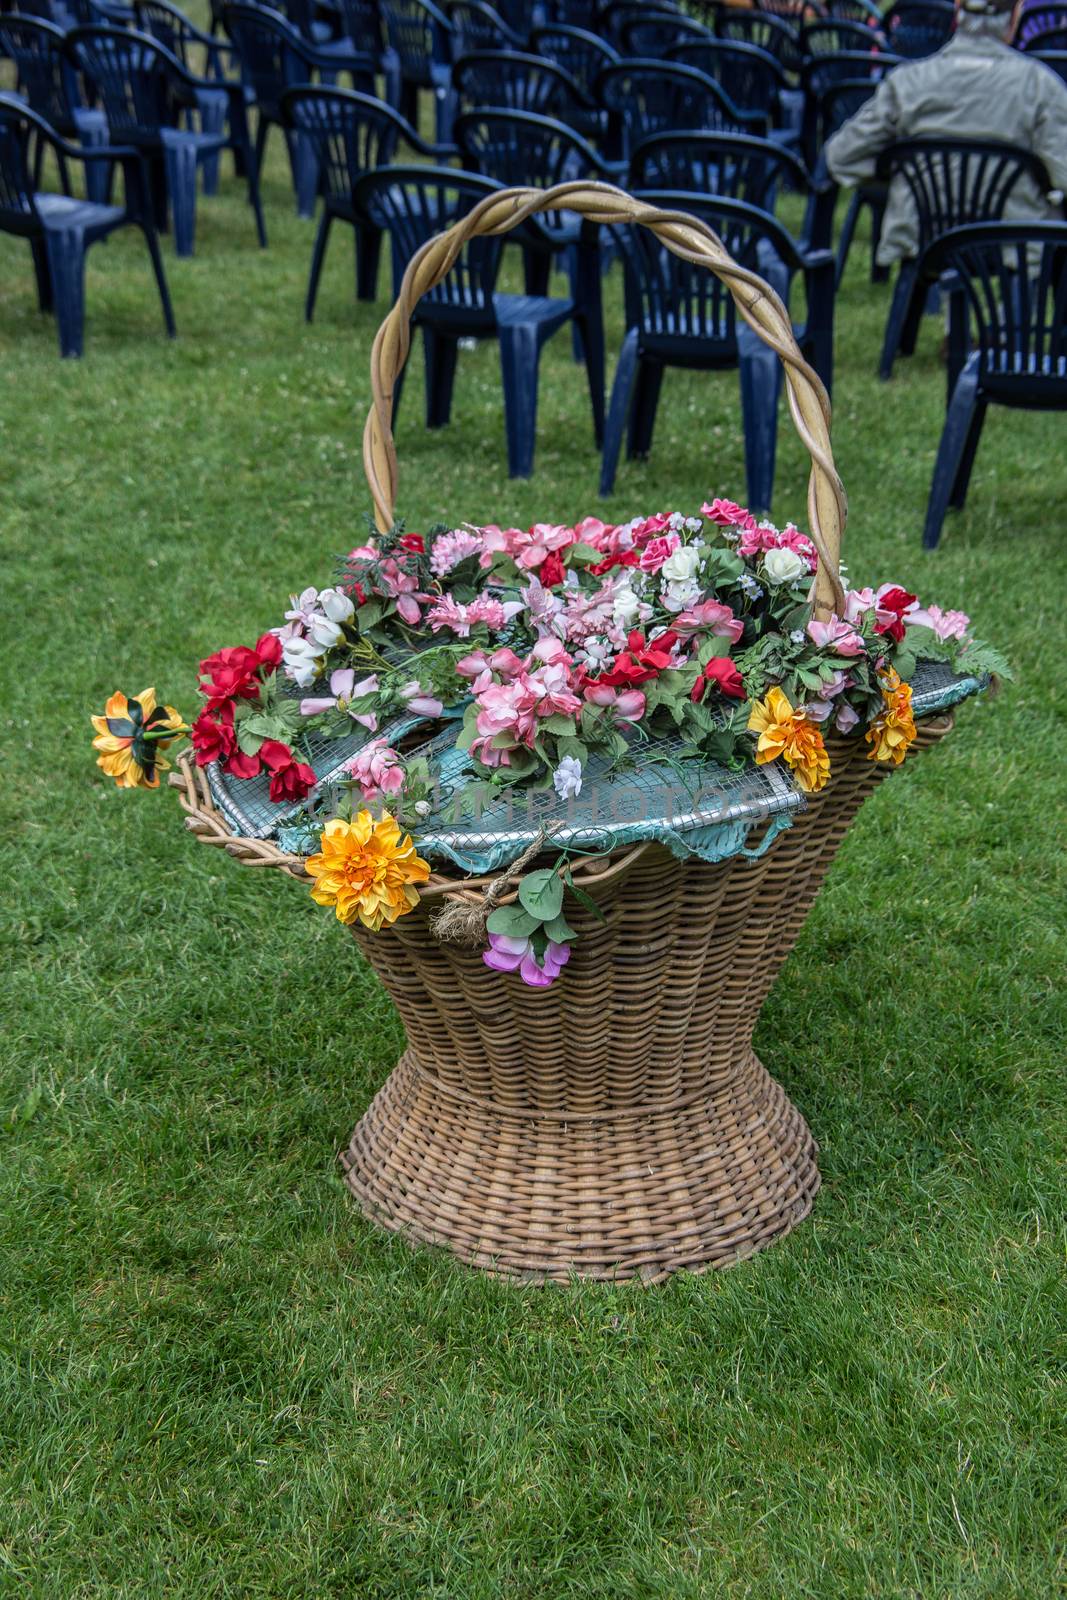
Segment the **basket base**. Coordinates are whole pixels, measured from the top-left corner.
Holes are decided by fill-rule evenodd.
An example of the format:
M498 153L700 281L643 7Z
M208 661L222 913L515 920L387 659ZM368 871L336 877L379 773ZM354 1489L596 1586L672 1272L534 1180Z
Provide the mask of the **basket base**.
M375 1098L340 1157L348 1187L370 1219L415 1241L441 1246L482 1270L529 1282L641 1278L652 1283L680 1270L699 1272L733 1264L785 1235L810 1212L820 1180L815 1158L817 1147L804 1118L750 1050L732 1073L683 1104L568 1121L559 1115L499 1109L461 1095L424 1073L408 1050Z

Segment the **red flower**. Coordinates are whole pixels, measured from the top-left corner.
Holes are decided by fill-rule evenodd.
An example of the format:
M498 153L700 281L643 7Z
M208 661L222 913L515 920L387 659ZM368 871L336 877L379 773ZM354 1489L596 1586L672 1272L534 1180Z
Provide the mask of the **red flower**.
M237 749L225 760L224 769L227 774L243 780L250 779L258 775L261 769L261 763L259 755L247 755Z
M600 576L617 566L626 567L636 567L639 563L640 558L638 550L634 549L610 555L600 562L587 568L588 572L594 576Z
M265 739L260 747L259 758L271 773L269 792L271 801L276 803L303 800L317 782L314 771L307 765L296 760L290 747L280 741Z
M283 650L281 641L272 631L263 635L257 640L254 650L261 667L266 669L266 676L276 671L282 660Z
M420 554L425 554L425 546L423 536L413 533L401 536L398 541L399 548L411 553Z
M703 700L708 689L714 686L720 693L735 698L744 699L746 694L741 676L734 662L728 656L710 659L695 681L690 697L691 701L695 704Z
M877 607L895 613L894 620L877 624L875 630L879 633L886 633L897 642L903 640L905 632L904 612L917 602L917 596L906 591L899 587L893 587L877 596Z
M558 551L552 551L546 556L539 569L539 580L544 587L549 588L562 583L564 579L564 568L562 559Z
M678 637L671 629L647 645L644 636L638 629L628 634L627 649L618 654L611 669L588 681L616 688L634 688L654 677L672 665L671 651Z
M232 701L222 702L217 716L213 715L211 709L205 708L191 725L190 735L197 765L204 767L213 762L229 758L236 749L236 736L234 728L234 713Z
M241 646L224 648L200 662L201 691L208 700L210 708L230 699L258 699L261 677L274 673L282 658L282 644L274 634L268 633L260 637L253 649Z

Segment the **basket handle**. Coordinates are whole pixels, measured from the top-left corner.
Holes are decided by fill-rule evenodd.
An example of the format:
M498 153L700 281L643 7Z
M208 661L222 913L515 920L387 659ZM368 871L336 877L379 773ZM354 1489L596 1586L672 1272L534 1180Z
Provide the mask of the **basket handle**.
M830 439L830 403L824 385L800 353L788 312L779 297L759 275L737 264L709 226L684 212L658 209L609 184L577 181L547 189L513 188L491 194L443 233L427 241L409 261L396 302L379 329L371 353L372 407L364 429L363 460L380 532L393 526L398 467L391 425L394 387L406 360L411 340L411 315L418 300L444 278L471 237L507 233L538 212L556 209L571 211L599 224L638 223L649 228L675 255L713 271L731 291L739 314L778 355L784 365L790 411L798 433L811 458L808 492L809 533L819 558L813 591L817 616L843 613L844 597L838 573L841 543L847 510L846 496L834 463Z

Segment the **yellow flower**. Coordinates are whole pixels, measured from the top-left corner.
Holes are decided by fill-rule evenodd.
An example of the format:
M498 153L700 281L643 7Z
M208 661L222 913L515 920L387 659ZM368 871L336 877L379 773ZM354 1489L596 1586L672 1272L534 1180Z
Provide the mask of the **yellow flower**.
M307 858L306 867L316 881L311 891L313 899L321 905L334 905L338 920L348 925L357 919L374 932L410 911L419 902L415 883L427 881L430 871L428 863L417 855L411 837L403 836L395 819L387 813L376 824L369 811L362 809L350 823L336 817L327 823L320 837L320 853Z
M892 762L896 766L903 762L908 748L917 735L912 708L912 691L910 685L902 682L895 670L890 667L880 675L883 699L883 711L872 722L865 735L866 740L872 747L866 759Z
M161 758L161 753L185 727L180 713L172 706L157 706L154 688L148 688L135 697L127 697L120 692L114 693L106 703L103 715L90 717L98 736L91 742L98 751L97 765L122 788L158 787L158 770L168 770L170 764ZM169 730L171 737L161 736Z
M830 765L820 728L794 708L780 688L776 686L769 690L764 700L754 704L747 727L759 734L755 759L761 765L782 756L795 773L801 788L810 793L818 792L829 780Z

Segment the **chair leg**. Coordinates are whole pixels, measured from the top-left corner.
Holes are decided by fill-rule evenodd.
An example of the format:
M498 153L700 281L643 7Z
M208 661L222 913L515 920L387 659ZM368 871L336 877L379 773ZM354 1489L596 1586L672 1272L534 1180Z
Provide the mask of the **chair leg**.
M259 245L262 249L267 247L268 241L261 199L259 165L253 157L249 143L245 142L235 147L235 166L238 165L238 153L240 157L240 169L239 176L246 176L249 202L253 209Z
M498 332L502 374L509 477L529 477L532 472L535 448L540 346L537 329L530 324L501 327Z
M929 301L933 297L936 312L940 310L940 295L936 284L929 287L916 276L900 335L900 354L907 356L914 355L923 316L927 310Z
M168 141L164 145L164 157L174 233L175 251L179 257L191 257L194 253L195 230L197 158L195 146L179 141Z
M605 349L602 298L602 274L599 248L580 245L572 253L572 294L575 304L574 320L575 344L579 343L586 369L593 419L595 441L598 449L602 448L605 422L604 397Z
M843 278L857 223L861 206L860 194L856 192L852 197L843 223L837 251L835 271L835 283L838 288Z
M205 133L223 134L226 126L228 103L226 92L214 89L196 90L197 106L201 130ZM202 165L201 181L203 193L207 196L217 195L221 154L217 151L206 156Z
M270 121L260 113L258 120L257 131L253 155L254 165L257 181L261 178L266 146L270 128Z
M54 300L51 277L49 269L48 253L44 239L36 238L30 240L37 289L39 309L43 314L53 311Z
M524 284L525 293L530 296L543 297L548 296L552 259L549 253L534 246L523 244Z
M84 230L78 227L61 230L49 230L46 236L46 245L53 300L57 322L61 356L65 358L79 358L83 352L84 314L84 279L85 257Z
M949 499L949 506L953 509L962 510L965 504L971 475L987 411L987 402L979 398L975 403L974 413L966 438L962 455Z
M923 534L923 547L928 550L936 548L940 539L944 518L956 486L972 434L978 402L978 377L977 362L972 358L959 377L952 400L948 408L935 465ZM977 444L977 433L974 434L971 460Z
M142 223L142 229L148 249L161 301L166 329L170 338L176 338L176 327L157 234L154 229Z
M89 150L107 147L110 134L103 113L75 107L73 114L80 143ZM87 198L94 203L107 204L112 180L113 164L93 160L85 164L85 181Z
M916 270L914 261L901 261L899 268L887 321L878 375L884 381L891 377L894 361L899 349L903 329L915 288Z
M784 370L777 355L746 325L738 328L737 338L748 501L749 507L754 511L768 512L772 507L776 459L777 422L778 404Z
M627 334L620 351L613 382L610 404L605 424L599 492L601 496L610 495L614 485L619 457L630 408L637 368L639 349L639 331L632 328Z
M382 242L382 230L371 222L357 222L355 228L356 276L356 296L358 300L372 303L376 300Z
M333 219L332 213L324 207L316 233L305 303L305 319L309 324L313 318L320 277L325 255L329 234Z
M886 199L880 196L870 202L871 216L871 239L870 282L875 283L888 282L889 268L879 264L877 257L881 240L886 208Z
M428 326L423 326L423 339L425 371L426 426L429 430L446 426L450 419L458 351L458 340ZM505 405L507 405L507 395L505 391Z
M655 423L662 386L664 371L663 363L640 360L638 364L637 380L629 419L628 458L645 459L650 454Z

